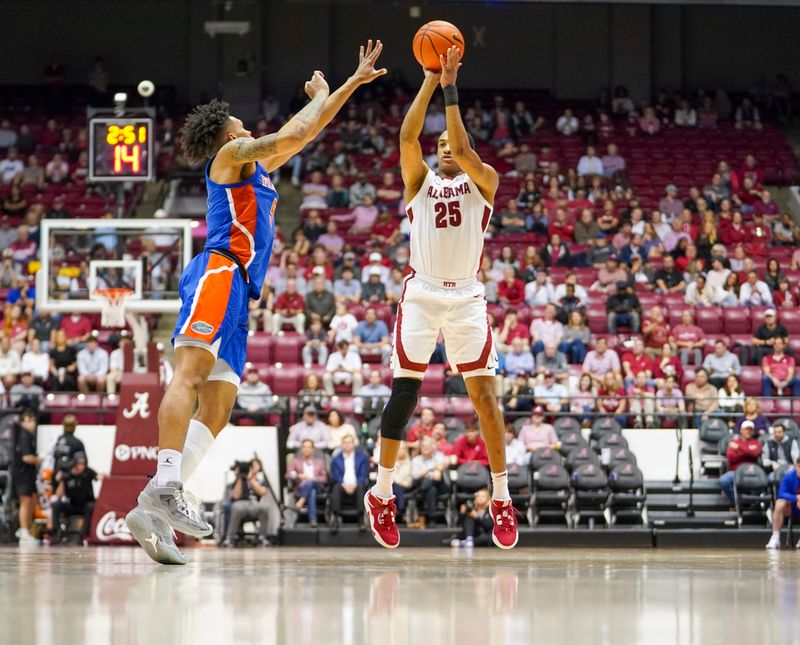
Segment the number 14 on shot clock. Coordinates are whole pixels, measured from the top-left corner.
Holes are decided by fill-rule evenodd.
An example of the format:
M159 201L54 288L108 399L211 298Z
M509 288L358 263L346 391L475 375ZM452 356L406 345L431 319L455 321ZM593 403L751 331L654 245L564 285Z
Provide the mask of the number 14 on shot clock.
M153 148L154 132L152 118L113 118L103 117L90 119L90 181L147 181L153 177Z

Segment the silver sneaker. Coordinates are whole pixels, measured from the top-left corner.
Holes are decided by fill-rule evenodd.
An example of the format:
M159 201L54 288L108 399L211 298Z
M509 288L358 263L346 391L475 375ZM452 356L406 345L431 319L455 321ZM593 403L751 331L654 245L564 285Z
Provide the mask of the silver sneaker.
M180 551L174 541L172 529L159 518L138 507L130 512L126 518L126 523L130 532L151 559L161 564L185 565L188 561L188 557Z
M165 486L156 486L154 478L148 484L138 497L138 506L163 521L167 525L192 537L201 538L208 536L213 532L212 526L203 520L196 507L188 501L184 492L182 483L178 481L167 482Z

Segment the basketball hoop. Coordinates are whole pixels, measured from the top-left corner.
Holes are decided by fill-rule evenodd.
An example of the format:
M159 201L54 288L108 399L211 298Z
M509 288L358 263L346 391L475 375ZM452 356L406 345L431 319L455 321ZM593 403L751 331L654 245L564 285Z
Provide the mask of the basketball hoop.
M93 295L101 297L105 300L105 304L102 306L101 317L102 326L110 328L122 328L126 326L125 309L125 304L128 298L134 294L133 289L123 288L104 288L95 290Z

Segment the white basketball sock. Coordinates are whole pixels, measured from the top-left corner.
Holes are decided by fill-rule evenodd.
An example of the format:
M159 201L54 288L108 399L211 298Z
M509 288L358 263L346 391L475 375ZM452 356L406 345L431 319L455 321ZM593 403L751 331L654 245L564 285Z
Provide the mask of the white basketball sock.
M393 495L392 486L395 469L389 469L379 465L376 483L372 490L373 494L378 497L384 499L390 499Z
M158 451L157 462L157 470L155 480L156 486L164 486L171 481L180 481L182 456L180 452L172 449L163 449Z
M497 500L506 500L510 499L510 495L508 487L508 475L507 470L497 473L491 472L493 493L492 494L492 499Z
M189 424L187 435L184 446L182 463L180 473L181 477L181 481L186 482L194 472L204 457L214 440L214 436L208 427L198 420L192 419Z

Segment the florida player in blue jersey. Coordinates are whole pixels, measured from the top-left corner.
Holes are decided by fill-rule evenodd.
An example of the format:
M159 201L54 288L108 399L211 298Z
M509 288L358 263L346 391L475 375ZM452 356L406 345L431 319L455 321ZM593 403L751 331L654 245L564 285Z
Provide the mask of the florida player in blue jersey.
M182 482L190 476L214 439L228 423L244 367L248 326L248 300L259 298L269 262L274 235L274 218L278 195L268 175L305 147L335 116L356 88L386 73L385 69L374 68L383 44L370 41L360 49L357 71L338 89L331 94L322 72L316 71L304 87L311 101L277 132L255 139L240 120L229 114L227 104L216 100L196 108L188 117L180 135L185 156L192 162L204 162L208 200L208 236L204 251L192 260L182 275L179 287L182 305L173 337L176 361L174 376L163 398L158 414L159 446L157 472L138 497L138 505L126 518L130 531L152 559L165 564L183 564L188 560L173 543L172 528L194 537L208 536L213 528L202 519L191 496L183 490Z

